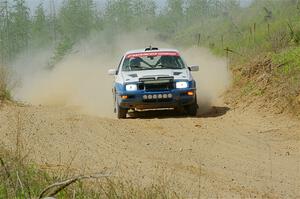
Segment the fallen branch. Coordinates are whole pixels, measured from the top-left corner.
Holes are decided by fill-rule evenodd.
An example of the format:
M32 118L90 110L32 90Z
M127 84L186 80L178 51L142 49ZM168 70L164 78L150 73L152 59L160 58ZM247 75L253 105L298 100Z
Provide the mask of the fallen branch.
M19 183L23 194L25 194L24 189L23 183L22 182L19 176L19 172L17 171L16 173L17 179Z
M70 185L78 181L86 179L95 179L107 177L111 177L111 174L94 174L96 175L83 176L79 176L69 179L68 179L64 181L55 183L47 187L43 190L39 196L39 199L41 199L45 197L52 197L54 196L61 191ZM50 190L53 189L52 191Z
M284 62L275 66L275 67L279 68L288 64L292 62L291 61L288 61Z

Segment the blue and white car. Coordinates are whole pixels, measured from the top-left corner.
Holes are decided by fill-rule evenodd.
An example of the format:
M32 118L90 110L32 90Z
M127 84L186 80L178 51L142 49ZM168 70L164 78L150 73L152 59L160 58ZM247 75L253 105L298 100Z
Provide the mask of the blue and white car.
M192 76L191 71L199 71L199 66L192 66L188 67L176 49L160 49L151 47L141 50L128 51L122 58L120 63L117 69L110 69L108 73L115 76L115 79L113 87L114 104L114 108L118 118L126 118L128 110L139 110L156 109L169 108L183 110L190 116L196 116L198 107L196 93L196 83Z

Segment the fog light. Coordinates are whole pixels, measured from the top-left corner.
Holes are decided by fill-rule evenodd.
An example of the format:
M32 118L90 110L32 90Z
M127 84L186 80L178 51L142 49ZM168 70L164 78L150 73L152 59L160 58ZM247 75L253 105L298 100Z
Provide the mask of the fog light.
M162 94L159 94L158 97L158 99L162 99L163 95L162 97Z
M192 96L194 95L194 92L193 91L189 91L188 93L187 91L187 95Z
M147 95L143 95L143 99L146 100L148 99Z
M153 99L157 99L157 95L153 95Z
M168 94L168 98L172 98L174 96L172 94Z
M152 95L148 95L148 99L152 99Z
M128 96L124 95L125 96L121 96L122 99L128 99Z
M168 96L167 94L163 94L163 98L165 99L169 97Z

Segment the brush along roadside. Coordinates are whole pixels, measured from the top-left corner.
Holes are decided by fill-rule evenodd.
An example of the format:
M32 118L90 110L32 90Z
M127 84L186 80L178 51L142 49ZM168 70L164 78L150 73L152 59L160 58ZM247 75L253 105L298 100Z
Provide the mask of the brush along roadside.
M11 98L11 97L8 87L8 72L6 68L2 66L0 66L0 102L6 100L10 100Z
M106 199L129 198L135 199L146 198L162 198L166 199L171 198L180 198L176 193L172 191L165 185L158 184L143 188L131 182L129 182L123 179L119 179L110 173L104 172L89 175L67 176L50 173L40 169L33 164L26 162L24 158L16 158L12 153L0 148L0 198L28 198L32 199L39 198L39 199L46 198L87 198L96 199L101 198Z
M253 59L248 63L237 66L233 66L234 80L233 86L227 95L232 96L227 98L227 100L232 101L236 104L239 104L239 101L248 102L245 104L250 104L254 102L258 103L262 106L274 111L276 113L292 113L295 115L300 116L300 67L295 63L296 59L292 58L286 59L282 59L287 53L291 53L291 51L287 51L277 54L270 53L258 56Z

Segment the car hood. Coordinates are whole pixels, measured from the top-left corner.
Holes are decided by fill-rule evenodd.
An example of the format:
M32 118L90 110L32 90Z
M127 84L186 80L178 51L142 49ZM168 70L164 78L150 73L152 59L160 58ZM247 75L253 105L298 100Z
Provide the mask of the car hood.
M188 70L189 69L182 69L178 70L170 69L165 69L163 70L153 70L135 71L122 71L122 75L123 81L127 83L130 82L138 82L140 78L158 77L163 76L174 77L175 80L180 79L180 80L185 79L189 80L190 78L190 74Z

